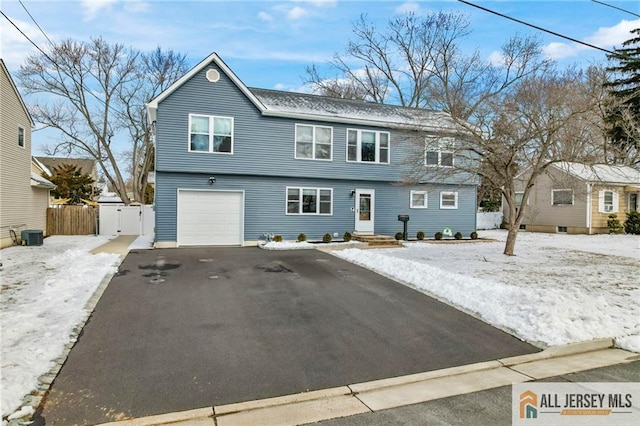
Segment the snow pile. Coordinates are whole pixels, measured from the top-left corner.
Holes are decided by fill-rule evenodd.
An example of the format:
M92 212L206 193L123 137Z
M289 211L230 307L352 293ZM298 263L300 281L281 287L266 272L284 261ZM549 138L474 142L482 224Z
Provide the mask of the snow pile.
M616 235L601 235L597 236L523 233L519 235L516 250L517 256L509 257L502 254L506 233L502 231L481 232L481 237L497 239L499 241L461 244L441 244L425 243L407 244L404 248L377 250L347 249L332 254L390 277L458 307L527 341L544 346L583 341L603 337L615 337L617 346L640 353L640 282L639 277L640 239L634 236Z
M2 299L0 305L0 322L2 326L1 374L2 400L1 405L3 418L21 406L22 398L38 387L38 377L47 373L55 366L55 360L63 355L65 346L71 342L74 328L83 323L89 314L85 307L104 277L115 273L117 269L118 255L102 253L94 255L89 251L107 242L110 237L96 236L52 236L45 239L42 246L17 246L1 250L3 267L0 271L0 281L2 285Z

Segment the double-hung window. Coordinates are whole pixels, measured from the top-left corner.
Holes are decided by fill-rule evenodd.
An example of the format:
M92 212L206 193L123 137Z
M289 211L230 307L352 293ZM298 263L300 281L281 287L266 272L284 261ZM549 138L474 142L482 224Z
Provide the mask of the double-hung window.
M428 138L425 142L425 165L429 166L448 167L454 167L454 140L451 138L440 138L438 139Z
M189 151L194 152L204 152L233 154L233 129L234 125L233 118L216 116L189 114Z
M287 195L287 208L286 213L289 215L301 214L316 215L332 215L332 189L328 188L313 188L287 187L286 191Z
M458 209L458 192L452 192L444 191L440 193L440 209Z
M604 213L618 213L618 195L615 191L607 190L599 190L599 212Z
M552 192L552 206L569 205L573 205L573 189L553 189Z
M22 127L18 127L18 146L22 148L26 147L25 146L25 129Z
M410 193L410 208L421 209L419 208L426 209L428 204L427 202L428 198L427 195L428 195L426 191L416 190L412 190Z
M390 136L389 132L347 129L347 161L352 162L365 162L389 164L390 158Z
M332 160L332 127L296 124L295 129L295 159Z

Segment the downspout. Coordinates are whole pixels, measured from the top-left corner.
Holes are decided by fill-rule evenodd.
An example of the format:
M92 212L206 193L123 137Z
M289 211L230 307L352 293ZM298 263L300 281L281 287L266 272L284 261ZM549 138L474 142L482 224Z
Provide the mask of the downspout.
M591 218L592 212L592 184L588 182L587 183L587 208L586 212L587 214L586 221L586 225L588 229L588 235L592 235L592 216Z

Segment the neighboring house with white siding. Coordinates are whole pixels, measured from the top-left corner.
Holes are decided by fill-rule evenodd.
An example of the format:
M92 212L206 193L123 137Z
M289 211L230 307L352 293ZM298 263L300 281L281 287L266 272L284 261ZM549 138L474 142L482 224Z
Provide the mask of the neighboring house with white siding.
M10 230L14 230L19 238L22 230L33 229L42 230L44 235L46 228L46 214L49 201L49 192L55 185L43 178L33 168L31 150L31 129L34 124L23 100L2 59L0 59L0 248L12 245Z
M539 176L530 192L527 202L527 212L521 225L521 229L534 232L564 232L572 234L590 234L609 233L607 222L609 214L615 213L622 224L626 220L628 212L639 209L640 183L640 171L627 166L607 165L588 165L571 162L558 162L549 167L545 173ZM524 194L526 171L517 179L516 188L517 194ZM505 217L509 214L505 209Z

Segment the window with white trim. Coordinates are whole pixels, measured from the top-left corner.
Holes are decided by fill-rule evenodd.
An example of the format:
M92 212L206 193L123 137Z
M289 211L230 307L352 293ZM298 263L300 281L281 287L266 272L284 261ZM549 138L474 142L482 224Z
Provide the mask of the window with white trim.
M25 146L25 130L24 128L19 126L18 129L18 146L22 148L26 147Z
M617 213L619 203L618 196L617 192L610 190L599 190L599 212L604 213Z
M427 138L425 142L425 153L424 164L428 166L449 167L454 167L454 138L438 138L440 139Z
M571 189L552 189L552 206L569 205L573 205L574 201L573 190Z
M332 160L332 127L295 124L295 159Z
M418 209L421 208L426 209L428 205L428 196L427 191L417 190L412 190L410 193L410 208L414 208Z
M347 129L347 161L352 162L363 162L389 164L390 160L390 133L386 132L352 129Z
M234 122L233 118L229 117L189 114L189 152L203 152L233 154L233 134Z
M458 209L458 192L442 191L444 192L440 192L440 209Z
M332 188L313 188L291 187L286 187L287 203L286 214L291 215L297 214L320 215L332 215Z

